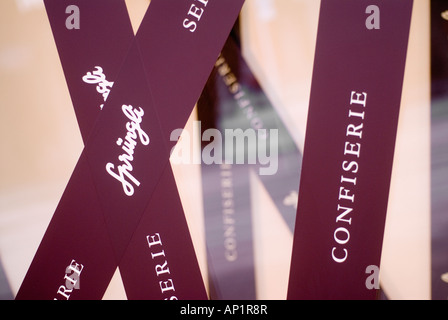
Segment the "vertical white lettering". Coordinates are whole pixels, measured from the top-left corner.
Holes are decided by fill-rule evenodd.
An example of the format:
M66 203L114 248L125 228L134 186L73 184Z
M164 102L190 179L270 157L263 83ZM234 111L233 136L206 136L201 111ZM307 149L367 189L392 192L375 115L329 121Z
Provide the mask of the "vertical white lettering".
M57 294L62 295L67 301L68 299L69 301L70 295L66 293L72 293L73 289L68 289L64 286L60 286L57 292Z
M344 254L345 255L341 258L336 257L335 250L336 252L336 247L333 247L332 252L332 258L335 262L340 263L341 263L345 262L348 256L348 252L347 249L344 248L343 250Z
M195 5L193 3L190 7L189 12L188 10L188 15L190 15L197 19L199 21L201 18L204 11L204 9L198 7Z
M205 6L207 6L209 0L196 0L196 1L201 3Z
M358 117L364 120L365 111L364 113L364 111L360 113L361 112L355 112L351 110L349 110L349 117Z
M355 178L347 178L343 176L341 176L341 183L346 183L344 182L351 183L354 185L356 185L356 180L357 180L356 176Z
M336 229L334 233L334 240L339 244L343 245L349 242L350 236L349 232L346 228L340 227ZM340 233L345 234L345 238L340 239Z
M350 105L355 104L359 104L365 107L366 105L367 93L363 92L364 93L358 93L354 91L352 91L351 94Z
M159 245L162 246L161 238L159 233L154 234L156 235L151 236L147 236L147 242L150 248L155 245Z
M362 138L362 131L363 125L362 123L358 126L356 126L352 124L347 125L346 136L356 136L360 138Z
M168 262L166 261L161 265L156 265L155 269L157 276L159 276L166 273L170 274L170 271L168 267Z
M344 212L337 216L336 221L337 222L338 222L342 221L348 223L350 226L352 218L346 219L344 219L346 215L350 214L353 210L353 208L341 207L343 206L338 205L337 211L344 210Z
M357 156L359 159L360 153L360 147L361 147L360 143L352 144L350 142L346 142L345 145L344 151L344 155L346 155L348 154Z
M343 188L345 187L340 187L339 194L339 200L343 199L346 200L351 200L349 201L354 202L354 194L350 195L349 196L350 190Z
M161 289L161 292L164 293L167 291L175 291L174 284L172 279L168 279L167 281L161 281L160 280L159 285Z

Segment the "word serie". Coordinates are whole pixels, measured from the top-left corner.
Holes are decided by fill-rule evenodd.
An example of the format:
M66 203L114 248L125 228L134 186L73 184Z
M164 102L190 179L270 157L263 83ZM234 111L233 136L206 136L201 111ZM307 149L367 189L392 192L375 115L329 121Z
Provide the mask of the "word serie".
M149 235L146 237L148 246L151 251L151 258L157 262L154 269L159 280L159 286L162 296L163 294L165 300L178 300L178 298L174 295L175 289L174 281L170 275L170 271L167 259L166 258L166 254L163 248L163 244L159 233L155 233L154 235Z
M195 3L192 3L187 13L187 17L183 22L183 27L189 31L191 32L195 32L198 26L198 24L204 12L209 0L195 0Z
M72 293L74 289L80 289L79 282L81 273L84 268L83 264L79 264L74 260L72 260L69 265L66 269L66 273L63 279L65 280L65 285L61 285L58 289L57 294L57 298L54 298L54 300L58 300L62 298L65 300L69 300Z

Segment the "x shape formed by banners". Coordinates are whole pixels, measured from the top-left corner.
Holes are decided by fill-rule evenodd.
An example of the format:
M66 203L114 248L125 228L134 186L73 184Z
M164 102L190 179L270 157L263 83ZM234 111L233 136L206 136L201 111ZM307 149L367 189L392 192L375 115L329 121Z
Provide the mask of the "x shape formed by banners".
M16 298L21 299L101 299L118 265L128 299L207 299L206 293L169 162L169 155L172 145L169 138L171 130L184 126L243 4L243 0L221 1L195 0L188 2L153 0L134 38L124 0L46 0L45 4L85 145L84 149ZM66 24L68 10L75 7L82 15L80 28L70 29Z

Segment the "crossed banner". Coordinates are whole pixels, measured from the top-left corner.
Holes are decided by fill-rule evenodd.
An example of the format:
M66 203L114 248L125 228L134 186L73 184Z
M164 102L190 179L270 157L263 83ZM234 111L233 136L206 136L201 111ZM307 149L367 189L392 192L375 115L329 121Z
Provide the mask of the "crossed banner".
M240 11L243 1L176 1L152 0L135 37L132 30L125 3L121 0L82 0L76 1L46 0L45 4L83 138L85 147L19 291L16 299L101 299L117 267L119 268L128 299L206 299L207 296L169 162L170 144L169 134L173 129L183 127L192 111L220 51ZM78 7L81 17L80 29L66 29L67 7L74 4ZM93 85L94 79L102 79L99 83ZM82 284L76 289L77 279Z

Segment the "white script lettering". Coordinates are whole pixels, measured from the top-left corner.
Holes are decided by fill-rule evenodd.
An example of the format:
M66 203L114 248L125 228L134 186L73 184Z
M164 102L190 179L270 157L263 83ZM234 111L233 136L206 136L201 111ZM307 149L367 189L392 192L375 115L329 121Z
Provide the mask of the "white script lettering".
M127 196L132 196L134 193L134 187L132 183L137 186L140 186L140 182L130 173L133 171L132 161L134 160L134 150L137 144L137 137L142 144L146 146L150 144L150 139L140 126L144 112L141 108L136 109L129 105L122 105L122 111L130 121L126 123L127 134L124 139L120 138L116 141L117 145L122 147L122 150L126 152L117 157L123 164L117 166L117 173L112 170L115 169L115 165L109 162L106 166L106 170L112 177L121 182L124 191ZM131 182L125 179L128 178Z
M115 82L111 82L107 80L102 68L98 66L96 66L96 71L91 72L87 72L87 74L83 77L83 81L86 83L91 84L98 84L96 88L97 92L101 94L105 102L107 99L111 89ZM103 109L104 105L103 103L99 108Z

